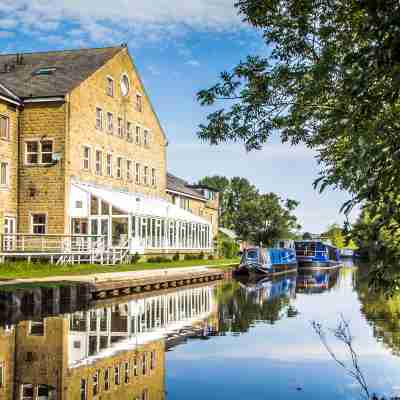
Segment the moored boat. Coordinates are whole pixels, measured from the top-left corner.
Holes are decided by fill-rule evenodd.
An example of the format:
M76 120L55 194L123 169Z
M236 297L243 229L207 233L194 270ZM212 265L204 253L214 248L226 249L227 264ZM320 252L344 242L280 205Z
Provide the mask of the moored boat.
M244 250L242 256L237 272L243 272L251 274L274 274L295 271L297 270L297 263L295 249L293 248L272 248L252 247Z
M328 243L318 240L304 240L302 241L295 241L295 245L296 255L299 267L306 268L320 269L325 268L333 268L340 265L340 250Z

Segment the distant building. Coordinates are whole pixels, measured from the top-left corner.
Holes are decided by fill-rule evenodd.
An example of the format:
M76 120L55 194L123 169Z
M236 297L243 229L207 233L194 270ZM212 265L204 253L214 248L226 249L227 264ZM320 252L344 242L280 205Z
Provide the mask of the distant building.
M133 253L211 252L218 223L218 195L202 187L193 188L193 196L177 193L183 200L179 205L169 202L174 195L167 185L167 166L166 153L167 139L126 46L121 47L0 55L0 233L15 234L104 235L108 247L128 248ZM184 202L189 199L190 206Z

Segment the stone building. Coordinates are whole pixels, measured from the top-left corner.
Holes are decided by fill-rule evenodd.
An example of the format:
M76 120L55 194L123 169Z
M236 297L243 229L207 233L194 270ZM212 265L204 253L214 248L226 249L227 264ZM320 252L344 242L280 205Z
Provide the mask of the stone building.
M131 252L147 253L204 252L211 251L213 235L217 232L217 198L206 199L207 188L196 188L197 197L192 208L171 203L171 193L167 187L167 166L166 153L167 139L126 46L107 48L0 55L0 232L7 234L62 235L102 235L109 246L129 248Z

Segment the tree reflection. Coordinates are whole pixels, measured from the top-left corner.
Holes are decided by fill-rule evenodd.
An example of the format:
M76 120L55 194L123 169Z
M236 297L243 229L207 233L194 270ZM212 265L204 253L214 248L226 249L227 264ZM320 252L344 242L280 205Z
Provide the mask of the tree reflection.
M271 324L275 323L284 317L293 316L298 315L290 307L290 298L295 295L295 288L296 276L284 277L278 280L248 281L233 281L220 285L216 290L216 296L219 306L219 324L220 334L224 335L229 332L235 334L247 332L251 326L258 322L265 322Z

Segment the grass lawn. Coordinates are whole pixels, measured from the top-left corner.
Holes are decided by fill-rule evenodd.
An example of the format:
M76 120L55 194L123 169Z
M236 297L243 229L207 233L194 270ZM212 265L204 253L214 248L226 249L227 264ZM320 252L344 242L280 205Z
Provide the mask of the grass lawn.
M40 278L56 276L77 275L86 275L107 272L114 272L135 271L157 269L164 268L168 269L181 267L204 266L211 266L219 268L228 268L239 263L239 258L233 259L203 260L188 260L154 263L156 262L140 262L136 264L124 265L107 266L96 264L57 265L21 262L12 262L0 264L0 280L11 280L17 278Z

